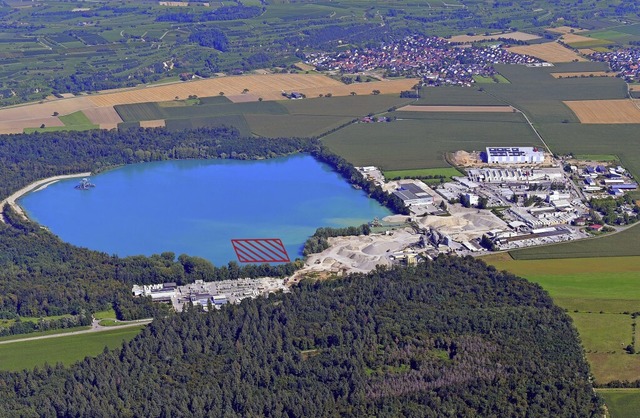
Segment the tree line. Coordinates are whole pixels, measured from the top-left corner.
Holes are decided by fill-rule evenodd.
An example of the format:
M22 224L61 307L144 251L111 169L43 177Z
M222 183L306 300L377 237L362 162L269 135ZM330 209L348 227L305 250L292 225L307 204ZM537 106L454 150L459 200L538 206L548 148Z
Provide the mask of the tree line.
M497 417L518 416L591 417L602 416L601 403L588 380L589 370L570 319L539 286L470 258L442 257L410 267L380 268L368 274L359 274L324 282L304 281L289 294L277 294L206 312L199 307L188 306L185 312L154 320L140 335L122 347L85 360L68 368L47 365L29 372L0 373L0 416L71 416L82 417L145 416L241 417L252 416L280 417L325 416Z

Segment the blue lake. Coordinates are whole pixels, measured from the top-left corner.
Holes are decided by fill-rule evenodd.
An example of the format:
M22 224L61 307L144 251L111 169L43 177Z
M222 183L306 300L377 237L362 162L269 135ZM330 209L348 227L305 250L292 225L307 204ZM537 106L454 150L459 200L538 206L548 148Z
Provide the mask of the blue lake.
M204 257L218 266L237 259L229 240L240 238L281 238L292 260L300 256L303 243L320 226L339 227L357 225L389 215L389 211L346 182L328 166L307 155L295 156L259 161L212 160L165 161L125 166L90 178L97 187L84 191L73 189L80 179L60 181L23 197L18 201L30 218L47 227L66 242L120 256L156 254L167 251Z

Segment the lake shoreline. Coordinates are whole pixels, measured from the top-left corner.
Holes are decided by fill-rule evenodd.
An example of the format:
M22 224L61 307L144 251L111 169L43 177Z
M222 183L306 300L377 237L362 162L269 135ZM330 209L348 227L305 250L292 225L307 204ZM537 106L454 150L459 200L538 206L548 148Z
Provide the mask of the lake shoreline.
M84 172L75 174L63 175L54 176L36 181L15 192L5 199L0 202L0 210L4 214L4 206L7 204L19 215L26 220L29 218L21 207L17 204L17 200L28 193L35 191L41 190L47 186L61 180L76 178L88 177L93 173L89 172ZM4 216L0 216L0 221L5 222Z

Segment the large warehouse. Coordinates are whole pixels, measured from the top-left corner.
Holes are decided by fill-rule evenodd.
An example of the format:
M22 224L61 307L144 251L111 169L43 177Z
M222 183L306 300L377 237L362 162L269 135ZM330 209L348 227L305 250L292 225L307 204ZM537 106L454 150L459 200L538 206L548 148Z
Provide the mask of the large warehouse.
M401 185L396 191L392 192L402 200L406 206L432 204L434 200L432 196L427 192L421 188L417 185L412 183L406 183Z
M500 164L513 164L540 163L544 162L544 152L542 149L535 147L486 147L487 162L491 164L497 163Z

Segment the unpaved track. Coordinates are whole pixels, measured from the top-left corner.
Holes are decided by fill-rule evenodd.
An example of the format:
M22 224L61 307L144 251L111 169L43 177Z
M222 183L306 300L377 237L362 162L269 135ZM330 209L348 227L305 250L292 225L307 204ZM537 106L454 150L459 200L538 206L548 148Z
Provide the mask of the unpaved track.
M82 334L100 332L123 329L141 325L146 325L152 322L153 319L145 319L122 325L114 326L100 326L98 320L94 320L90 329L86 330L55 334L46 335L16 339L4 341L0 341L0 345L21 342L63 337Z

